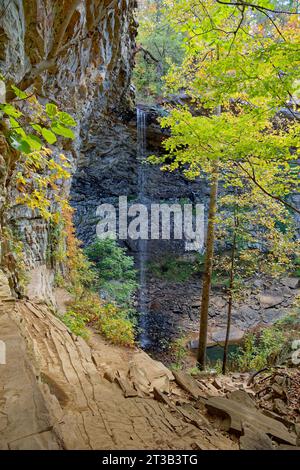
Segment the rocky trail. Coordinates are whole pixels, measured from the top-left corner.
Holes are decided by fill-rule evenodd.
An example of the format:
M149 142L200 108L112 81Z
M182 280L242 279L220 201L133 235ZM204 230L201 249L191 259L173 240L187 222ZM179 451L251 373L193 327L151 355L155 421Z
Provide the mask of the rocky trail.
M11 296L5 277L1 275L0 308L0 322L1 336L6 345L6 364L1 364L0 387L0 449L201 449L276 448L281 445L296 448L298 427L287 417L283 417L267 410L269 415L262 412L250 395L254 396L253 385L248 389L246 382L247 377L239 374L235 377L204 377L197 380L182 372L172 373L162 363L155 361L139 349L128 350L111 346L96 334L87 342L71 333L42 301L15 301Z

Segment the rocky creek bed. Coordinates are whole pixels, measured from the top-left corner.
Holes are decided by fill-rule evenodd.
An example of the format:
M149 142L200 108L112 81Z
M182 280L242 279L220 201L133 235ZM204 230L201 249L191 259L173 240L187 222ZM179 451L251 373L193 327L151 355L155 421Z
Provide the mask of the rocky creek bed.
M201 279L196 277L186 282L174 282L148 276L147 291L145 296L147 300L147 308L148 352L161 359L168 360L168 353L171 343L177 338L184 337L189 348L196 350L199 324L199 315L201 303ZM244 299L234 305L232 313L232 323L230 339L231 343L239 343L243 338L246 332L270 325L289 314L291 310L295 296L299 293L299 278L285 277L280 279L257 279L245 286ZM222 344L225 338L227 315L227 302L225 289L217 286L212 290L211 305L209 312L209 322L208 345Z

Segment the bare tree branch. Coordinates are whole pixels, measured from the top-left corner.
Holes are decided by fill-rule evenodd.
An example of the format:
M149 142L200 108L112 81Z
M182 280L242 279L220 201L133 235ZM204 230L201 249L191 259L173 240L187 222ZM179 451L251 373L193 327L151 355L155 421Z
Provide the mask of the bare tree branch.
M229 1L229 2L221 0L215 0L218 2L217 3L230 6L240 6L249 7L254 9L263 10L273 13L278 14L283 14L294 15L298 14L298 12L294 12L279 10L268 8L244 1L239 1L233 2Z
M152 53L140 45L138 46L137 46L134 52L134 56L135 55L140 52L144 52L143 53L151 58L151 60L157 63L161 62L156 58L154 57Z
M249 172L241 163L237 162L236 163L239 167L255 185L265 194L275 200L276 200L284 205L293 211L299 214L300 214L300 210L296 207L290 204L278 196L275 195L271 193L262 186L257 180L254 170L253 166L252 169L252 173Z
M257 8L260 12L264 14L271 22L280 36L281 36L284 41L285 41L285 38L282 33L278 27L275 22L269 14L261 8L259 8L261 7Z

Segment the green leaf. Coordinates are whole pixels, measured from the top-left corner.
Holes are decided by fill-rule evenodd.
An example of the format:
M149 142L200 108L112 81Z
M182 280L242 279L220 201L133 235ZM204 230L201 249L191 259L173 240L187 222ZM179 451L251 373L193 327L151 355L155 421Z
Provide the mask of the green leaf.
M2 107L3 112L9 116L11 116L17 118L21 116L22 116L22 112L18 111L14 106L10 104L7 104Z
M50 119L54 119L58 112L58 110L57 106L51 103L47 103L46 106L46 112Z
M57 140L57 139L55 135L51 130L44 128L42 128L42 135L45 140L50 144L54 144Z
M53 123L51 127L54 133L56 133L56 134L67 138L74 139L75 137L74 132L70 129L63 126L57 123Z
M58 118L60 122L66 126L76 127L77 123L76 122L73 118L73 117L68 114L69 113L63 112L59 112L58 114Z
M14 85L11 85L11 87L15 94L19 99L23 99L22 100L27 98L27 94Z
M41 126L37 124L31 124L31 126L34 130L40 134L42 134L42 128L43 130L42 126Z
M22 136L23 137L27 136L25 132L18 122L13 117L9 117L9 120L13 131L18 134Z
M20 135L16 134L12 134L9 139L10 145L15 149L23 153L27 154L31 153L31 148L30 146Z
M36 150L39 151L42 147L42 143L40 139L36 136L33 134L29 134L25 136L23 140L29 144L32 150Z

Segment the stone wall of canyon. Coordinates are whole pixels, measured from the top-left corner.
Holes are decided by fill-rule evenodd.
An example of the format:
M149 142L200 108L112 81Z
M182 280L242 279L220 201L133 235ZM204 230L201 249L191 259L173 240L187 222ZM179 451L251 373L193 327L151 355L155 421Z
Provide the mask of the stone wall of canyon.
M42 103L51 102L73 115L77 122L76 139L72 143L65 141L61 148L54 148L54 153L63 152L71 163L74 172L77 166L77 162L85 158L85 142L90 132L90 123L119 120L132 109L134 97L130 85L137 26L134 17L134 10L137 3L133 0L18 0L10 2L0 2L0 69L8 86L11 81L30 94L34 92ZM16 194L11 183L15 168L16 155L7 148L4 139L1 139L1 151L0 194L2 227L10 226L19 233L26 249L26 263L31 272L32 281L28 289L35 295L51 298L52 285L54 277L53 269L47 263L47 252L49 248L49 224L38 215L23 206L11 204ZM2 250L3 266L7 266L7 274L10 278L10 284L17 291L17 282L13 275L13 259L9 265L4 245ZM70 182L65 188L68 194ZM9 87L5 88L9 98Z

